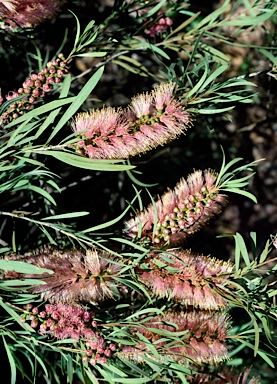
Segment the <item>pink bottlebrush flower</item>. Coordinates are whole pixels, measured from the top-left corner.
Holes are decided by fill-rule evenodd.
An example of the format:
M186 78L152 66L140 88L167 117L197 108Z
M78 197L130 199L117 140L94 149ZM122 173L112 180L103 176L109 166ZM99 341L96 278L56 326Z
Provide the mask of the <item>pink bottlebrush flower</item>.
M142 270L138 271L139 280L147 286L153 296L164 297L168 297L179 303L187 307L191 307L207 310L219 310L227 306L226 300L218 293L219 289L227 280L234 266L231 263L200 255L196 255L192 254L188 251L178 250L172 250L166 253L157 255L154 253L149 253L148 270ZM160 267L161 263L165 266Z
M65 4L66 0L11 0L7 1L0 1L0 20L5 21L5 25L1 27L5 29L28 28L32 28L53 17L60 11L61 7Z
M183 363L193 362L199 364L205 363L212 364L228 359L228 351L225 343L230 320L226 314L218 313L212 313L205 311L190 311L186 312L168 312L163 315L157 316L150 320L143 322L143 327L137 328L136 331L131 333L134 338L138 333L142 335L152 344L155 342L156 349L160 356L161 361L168 359ZM153 359L146 342L140 342L135 347L131 346L123 346L119 353L123 357L141 362L144 360L144 356L149 356ZM179 336L179 340L175 340L176 345L171 340L168 345L164 340L164 336L161 332L162 330L174 334L176 332L184 332L184 336ZM154 329L157 329L157 334Z
M155 202L156 211L152 204L146 209L125 223L127 237L135 238L141 230L141 238L150 238L154 244L163 244L167 242L172 246L174 246L186 239L187 236L197 231L210 220L209 219L220 212L223 205L227 203L227 197L220 193L220 187L215 186L217 174L209 170L203 171L196 171L188 176L187 180L183 179L178 183L174 189L167 192ZM153 233L155 225L156 224L155 232ZM155 215L155 210L157 213L157 218Z
M127 109L115 109L110 107L85 113L81 113L77 115L73 122L73 129L76 133L82 144L80 147L76 142L76 152L91 158L116 159L125 159L150 150L166 143L174 139L183 132L191 125L192 119L182 103L174 98L174 83L169 83L160 85L150 93L141 94L133 98Z
M40 293L43 298L53 302L62 302L66 303L83 302L99 302L109 298L115 299L117 288L120 284L114 278L120 274L121 266L116 263L111 255L106 252L99 249L94 251L88 250L85 255L83 252L75 250L69 251L57 251L46 249L38 251L36 254L28 254L19 259L42 268L51 269L54 273L50 275L46 273L40 277L46 283L35 287L30 290L34 293ZM24 277L35 277L34 275L24 274ZM7 279L10 273L6 273Z

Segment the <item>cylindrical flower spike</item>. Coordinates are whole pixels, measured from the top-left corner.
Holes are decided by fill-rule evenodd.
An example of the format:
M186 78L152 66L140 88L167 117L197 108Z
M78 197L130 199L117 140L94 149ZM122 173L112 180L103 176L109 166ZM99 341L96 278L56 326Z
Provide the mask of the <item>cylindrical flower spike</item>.
M187 180L183 179L178 183L174 189L167 192L155 202L155 207L151 204L148 208L141 212L136 216L125 223L127 237L135 238L141 232L141 238L150 238L155 245L162 245L168 242L170 246L174 246L185 240L187 236L196 232L204 225L215 215L221 212L221 207L227 203L227 197L219 192L220 188L215 186L217 176L215 172L208 170L202 171L198 170L188 176Z
M73 123L73 129L80 139L76 145L76 149L77 153L96 159L125 159L142 153L164 144L174 139L182 133L191 125L192 121L190 114L186 111L184 105L179 101L174 98L174 83L161 84L149 94L141 94L133 98L128 108L117 110L111 107L78 114Z
M218 285L224 284L232 271L233 265L229 262L225 262L214 258L192 254L188 251L180 250L172 250L165 253L156 254L151 252L149 256L148 270L142 271L139 275L139 280L149 287L152 295L160 297L168 297L186 306L208 310L220 310L227 306L227 303L221 295L215 291Z
M198 364L205 363L213 364L228 359L228 351L225 343L230 319L226 314L220 313L211 313L203 311L189 311L187 312L168 312L143 323L144 327L137 328L131 335L135 338L139 334L148 339L149 343L155 345L162 361L168 359L183 363L193 362ZM141 341L135 346L124 346L120 352L120 356L140 362L143 362L145 356L149 356L153 359L147 342ZM173 335L178 332L178 336L176 334L175 345L172 340L168 341L164 341L166 337L161 331L169 332ZM180 336L180 332L184 332L183 336Z
M55 16L64 4L65 4L66 0L11 0L7 1L2 1L0 4L0 19L7 23L1 27L5 29L27 28L31 28L36 26L40 24L46 20L51 18Z
M53 303L56 302L70 303L79 302L93 302L97 303L106 299L117 299L120 295L120 285L114 278L120 274L121 267L113 258L111 254L99 249L91 250L87 250L86 254L80 251L75 250L69 251L57 251L45 249L39 251L35 254L27 255L19 260L47 269L52 270L54 273L50 275L46 273L39 277L46 283L32 288L32 293L40 293L43 298L48 300ZM24 277L36 277L38 276L24 274ZM5 278L9 278L10 274L8 271Z

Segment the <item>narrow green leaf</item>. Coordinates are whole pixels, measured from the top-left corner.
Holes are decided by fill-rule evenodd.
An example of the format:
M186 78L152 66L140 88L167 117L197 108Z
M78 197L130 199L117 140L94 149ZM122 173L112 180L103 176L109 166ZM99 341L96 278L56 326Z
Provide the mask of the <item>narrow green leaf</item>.
M257 203L257 198L251 193L247 191L238 189L237 188L231 189L227 189L223 188L219 190L224 191L225 191L234 193L242 195L247 197L253 201L255 203Z
M107 52L87 52L87 53L72 55L75 57L103 57L107 55Z
M200 90L198 91L200 92L204 91L207 86L212 82L226 70L229 66L226 64L224 64L217 68L206 80L203 84Z
M104 70L104 66L100 68L99 68L90 79L84 86L67 110L65 112L59 121L57 125L50 136L48 140L48 143L59 131L71 118L78 110L84 102L88 97L97 84L100 79L102 75Z
M25 278L21 280L15 279L16 280L12 280L0 281L0 287L22 287L36 285L41 285L46 284L43 280L35 279L31 279Z
M159 1L154 7L150 7L152 8L145 14L143 14L143 19L146 18L150 17L159 11L162 6L164 5L167 0L163 0Z
M12 319L14 319L21 327L27 331L31 332L35 332L35 331L30 325L26 323L22 323L21 320L20 316L16 313L12 307L6 303L0 298L0 306L7 312L8 312Z
M205 60L204 63L204 72L202 76L194 87L185 95L185 99L188 100L196 95L199 90L202 86L207 78L208 72L208 66ZM189 102L188 103L189 105Z
M109 370L114 373L120 377L127 377L127 375L125 373L115 366L111 364L107 363L106 365L105 363L105 368Z
M33 191L39 194L48 200L54 205L56 206L56 203L53 197L46 191L40 187L35 186L30 184L26 185L28 186L21 186L20 189L32 190Z
M35 140L36 139L49 127L49 125L53 123L55 119L61 111L61 107L60 107L50 113L45 120L41 125L38 130L35 136ZM67 97L70 89L71 83L71 75L69 74L64 77L62 84L62 88L59 99L63 99Z
M198 108L197 113L201 114L205 114L206 115L220 113L225 112L231 110L235 108L235 106L231 106L229 107L216 109L212 107L204 109L199 109Z
M63 214L55 215L43 218L40 220L58 220L71 218L80 217L84 216L89 214L90 213L85 211L81 211L79 212L74 212Z
M13 356L7 343L4 336L2 334L2 337L5 348L8 358L10 366L11 372L11 379L10 383L12 384L16 384L16 365Z
M251 263L249 257L247 249L243 238L240 233L237 232L234 236L236 244L236 249L237 247L242 256L247 267L249 268Z
M269 290L271 291L267 292L267 296L270 297L276 296L277 294L277 289L275 290Z
M52 275L53 271L48 269L38 267L32 264L26 262L10 260L2 260L4 259L0 260L0 269L7 271L12 271L20 273L29 274L39 274L48 273Z
M12 122L5 126L6 128L10 128L32 118L48 112L67 104L74 102L78 96L74 96L74 97L67 98L65 99L52 101L42 106L38 107L27 113L22 116L21 116L14 120Z
M270 244L270 240L267 240L266 245L265 243L265 247L262 252L260 256L259 263L263 263L266 259L268 255L271 251Z
M53 150L46 150L44 151L35 151L37 153L45 155L52 156L58 160L63 162L69 165L80 168L93 170L98 171L123 171L135 168L134 166L122 164L116 164L118 161L109 160L111 161L100 160L96 160L81 156L76 154L65 152Z
M110 220L111 221L92 227L84 230L80 233L86 234L85 233L93 232L98 230L102 230L103 229L111 226L115 224L124 217L129 210L130 210L130 206L128 206L119 216L114 219ZM137 196L132 200L131 205L136 200Z

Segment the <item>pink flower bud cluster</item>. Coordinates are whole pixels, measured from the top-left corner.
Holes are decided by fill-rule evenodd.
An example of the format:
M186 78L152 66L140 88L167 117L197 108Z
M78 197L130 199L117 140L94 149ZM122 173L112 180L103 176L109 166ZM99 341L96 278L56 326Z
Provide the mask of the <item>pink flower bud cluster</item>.
M111 343L107 344L100 332L97 331L97 322L94 318L95 314L82 308L81 307L69 304L46 304L43 310L41 310L31 304L26 304L26 311L21 317L22 322L30 321L30 326L42 334L47 334L59 339L71 338L77 341L81 338L86 347L85 355L83 357L83 361L95 365L96 363L105 364L108 358L110 358L116 349L116 345Z
M104 159L125 159L143 153L166 143L174 139L188 128L191 124L192 120L189 113L185 109L184 105L174 97L174 83L161 84L149 94L141 94L133 98L128 108L117 110L111 107L84 113L78 114L73 123L73 129L80 139L76 145L76 152L89 158Z
M54 303L94 302L97 303L106 299L117 299L117 288L123 287L115 278L119 275L122 268L113 258L108 252L96 248L93 250L87 250L85 254L81 251L75 250L63 250L65 251L46 249L39 249L37 253L27 254L19 260L47 269L52 270L54 273L50 275L46 273L41 275L41 279L45 283L37 286L31 289L32 292L41 294L42 298ZM34 275L26 274L22 277L37 277ZM7 273L6 278L12 277Z
M173 22L171 18L167 17L161 17L156 23L152 23L152 25L149 23L145 32L147 34L152 37L156 37L155 36L164 32L171 26L172 26Z
M108 345L106 345L103 337L99 335L97 335L97 336L85 342L85 345L87 349L85 355L82 359L83 362L88 362L92 365L99 363L104 365L107 361L113 354L116 350L117 349L116 344L111 343Z
M12 100L22 96L22 98L11 103L8 107L2 114L0 117L5 125L31 109L36 101L42 98L53 89L54 84L58 84L62 82L64 75L68 73L68 68L67 70L65 59L62 53L58 55L57 59L48 62L46 67L42 68L40 72L36 74L31 74L31 75L16 92L11 92L6 96L6 100Z
M134 238L141 232L141 238L147 238L151 239L153 243L162 245L167 242L172 246L178 245L181 241L185 240L187 236L193 234L206 224L211 217L221 212L221 207L227 203L227 199L225 195L219 193L219 188L215 186L217 175L213 172L207 170L205 171L196 171L192 174L188 176L187 180L182 179L173 190L170 190L161 197L155 204L155 210L152 204L146 209L125 223L127 236Z
M143 327L137 328L132 332L132 336L141 340L136 334L141 334L147 339L149 343L155 346L162 360L166 357L180 363L187 363L191 360L199 364L205 363L212 364L228 359L228 351L225 343L230 320L226 314L220 313L211 313L207 311L191 311L185 312L167 312L143 323ZM135 347L131 346L123 346L120 353L126 358L132 359L140 362L144 361L144 356L152 356L146 342L140 342ZM167 346L166 336L165 332L171 333L184 332L184 336L179 336L175 346L172 342Z
M11 0L7 1L0 2L0 19L6 23L0 27L4 29L16 29L20 27L23 28L31 28L36 26L48 19L52 18L59 11L66 0Z
M69 304L46 304L42 310L37 307L33 307L31 303L26 306L27 312L21 316L22 321L29 321L32 328L36 329L43 334L49 334L59 339L71 338L77 340L81 338L89 339L95 336L95 328L97 327L97 323L94 319L94 313L85 310L78 306Z
M232 263L200 255L191 254L189 251L180 250L171 250L170 252L157 254L153 253L147 254L148 262L148 269L139 273L139 280L149 288L152 295L160 297L168 297L185 306L209 310L220 310L227 306L226 300L215 291L225 284L233 268Z

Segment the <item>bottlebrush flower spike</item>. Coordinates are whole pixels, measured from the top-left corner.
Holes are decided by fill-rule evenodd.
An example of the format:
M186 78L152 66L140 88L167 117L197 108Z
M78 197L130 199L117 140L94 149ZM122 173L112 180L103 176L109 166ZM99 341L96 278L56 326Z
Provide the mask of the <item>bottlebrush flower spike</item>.
M209 219L221 212L222 207L228 202L226 196L220 193L220 187L216 186L217 176L215 172L208 170L202 171L198 170L188 176L187 180L183 179L178 183L174 189L167 192L155 203L155 209L152 204L150 206L125 223L127 237L134 238L140 234L141 238L150 238L154 244L163 244L167 242L172 246L176 245L198 230L209 221Z
M66 0L10 0L6 1L0 1L0 19L6 23L1 27L4 29L28 28L32 28L40 24L46 20L50 19L56 15L64 4L65 4Z
M76 150L79 154L96 159L126 159L157 147L166 143L174 139L182 133L191 125L192 121L190 114L186 111L184 105L179 101L174 98L174 89L175 85L171 83L160 85L150 93L145 94L141 94L133 98L130 105L125 109L104 108L90 112L78 114L73 123L73 129L80 139L76 145Z
M148 263L149 269L138 274L140 280L149 288L152 295L160 297L168 297L181 304L187 307L191 306L197 308L208 310L220 310L227 306L227 303L221 295L214 290L219 285L225 284L234 266L229 262L225 262L217 259L199 255L192 254L188 251L180 250L171 250L163 254L150 253Z
M217 363L228 358L228 351L225 343L230 320L228 315L220 313L211 313L204 311L190 311L186 312L169 312L153 318L153 319L143 323L144 327L140 327L131 333L134 339L138 333L147 338L150 344L154 344L162 360L169 359L182 363L193 362L199 364L205 363L212 364ZM140 362L143 362L145 356L153 358L146 342L139 342L135 347L131 346L123 346L122 350L119 352L122 357ZM185 331L183 336L179 336L179 340L175 340L176 344L172 343L171 339L168 345L164 339L166 336L160 332L162 330L172 334ZM157 329L157 334L154 329Z
M114 300L119 294L117 287L121 288L114 277L119 275L121 268L122 267L115 263L111 255L106 252L99 249L91 250L87 250L86 254L76 250L70 251L55 251L47 249L38 251L37 254L27 255L19 260L35 265L39 267L48 269L53 271L53 274L44 274L40 277L46 284L36 286L30 290L34 293L40 293L43 298L53 302L73 303L76 302L99 302L109 298ZM5 278L9 278L10 273L6 272ZM35 275L24 275L24 277L35 277Z

